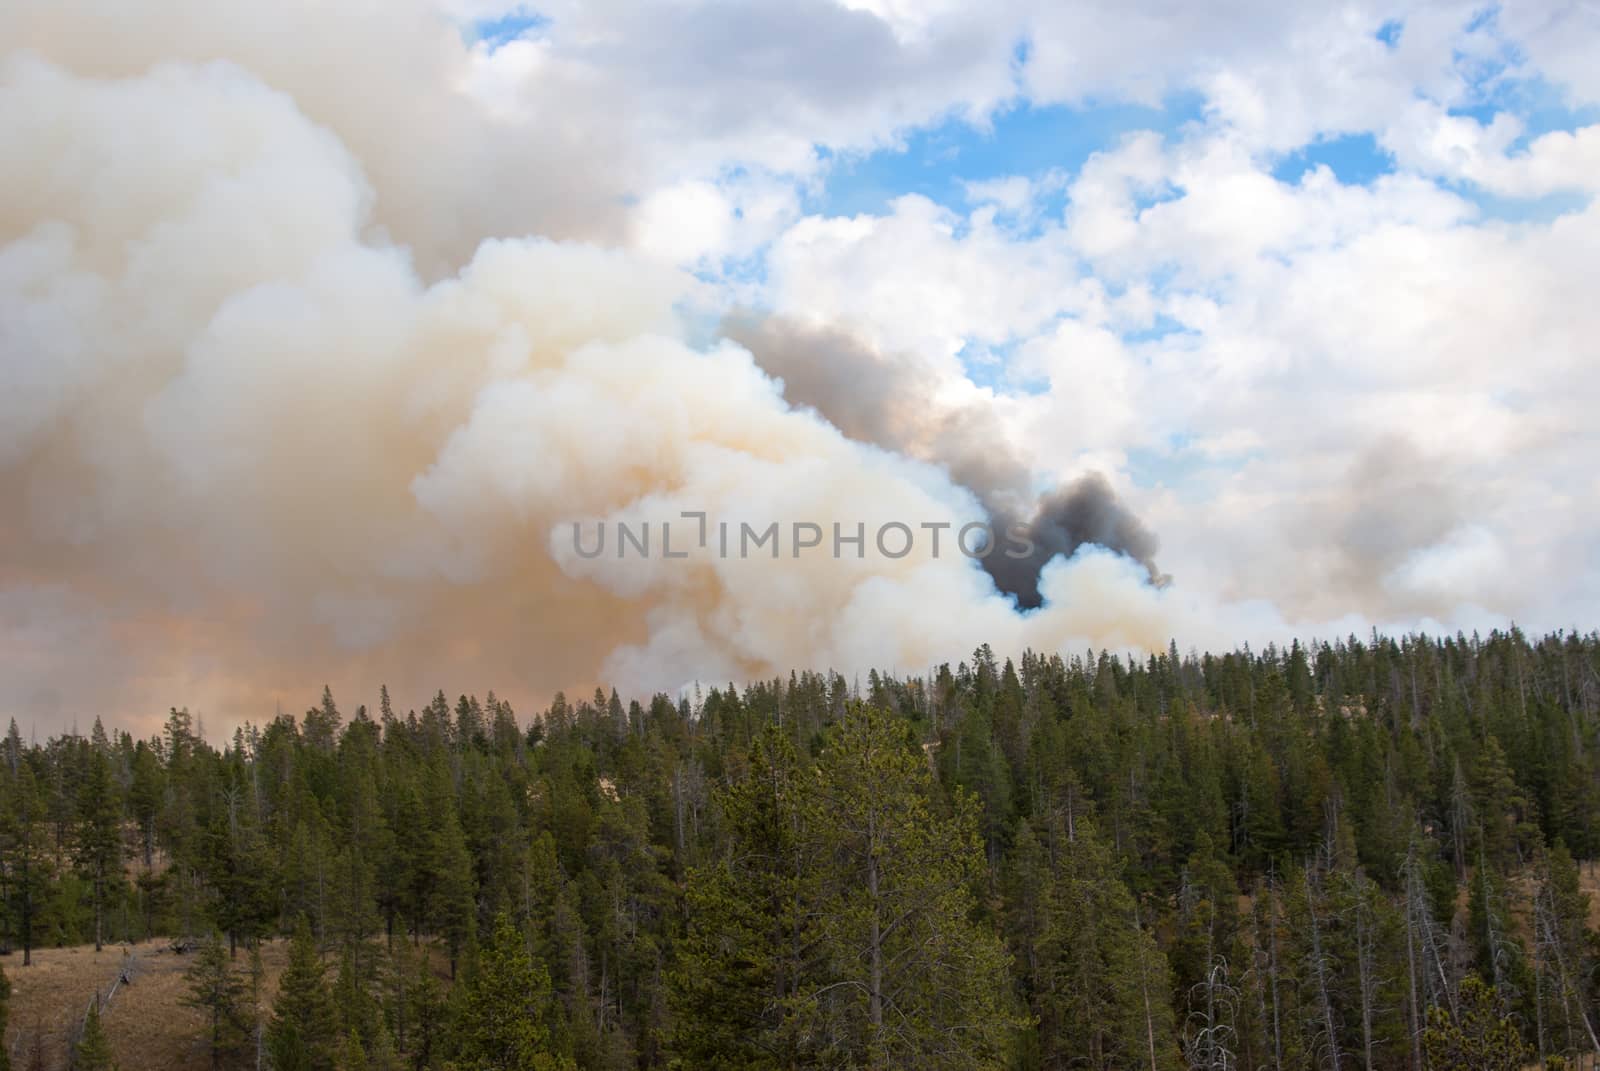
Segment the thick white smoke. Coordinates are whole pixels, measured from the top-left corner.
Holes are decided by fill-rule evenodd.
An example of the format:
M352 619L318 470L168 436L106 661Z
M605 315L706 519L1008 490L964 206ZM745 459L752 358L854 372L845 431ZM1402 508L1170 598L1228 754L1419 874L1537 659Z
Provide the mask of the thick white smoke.
M1021 616L976 563L953 550L954 529L984 516L974 497L933 467L847 438L813 412L790 409L776 384L734 343L691 346L676 310L692 295L693 280L601 245L494 236L498 224L560 234L609 233L604 204L581 226L585 186L567 180L511 190L500 168L452 156L458 117L486 121L447 87L406 88L407 73L372 65L395 102L364 105L259 26L162 36L149 27L113 22L96 41L55 32L42 12L0 20L5 40L22 42L0 61L0 496L0 621L10 660L0 706L24 717L156 714L168 704L208 704L225 720L270 714L270 696L303 697L322 682L417 689L494 687L523 700L604 680L635 691L780 672L794 666L922 669L988 642L1003 650L1214 641L1237 634L1248 610L1217 612L1152 589L1140 565L1093 550L1045 568L1042 610ZM689 510L732 525L783 526L781 556L673 558L637 559L575 554L570 523L673 520ZM916 531L913 553L891 560L871 545L878 526L894 520ZM831 554L832 523L867 526L865 556ZM788 537L797 520L828 532L821 548L794 559ZM452 45L419 50L417 78L451 72ZM949 523L937 559L921 524ZM522 151L475 149L499 165ZM390 61L414 46L374 42Z

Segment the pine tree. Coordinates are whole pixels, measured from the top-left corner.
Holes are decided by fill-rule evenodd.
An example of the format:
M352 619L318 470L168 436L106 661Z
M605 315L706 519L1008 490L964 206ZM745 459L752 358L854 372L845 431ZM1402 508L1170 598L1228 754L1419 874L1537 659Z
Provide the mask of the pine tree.
M1430 1008L1423 1043L1428 1071L1518 1071L1532 1056L1515 1023L1509 1018L1504 1003L1496 998L1494 990L1475 975L1468 975L1462 982L1459 993L1460 1014L1453 1016L1440 1007Z
M379 1020L373 1040L366 1050L367 1071L402 1071L404 1064L402 1057L396 1050L394 1042L386 1024Z
M337 1062L338 1071L371 1071L367 1053L358 1031L352 1030L344 1034L340 1041Z
M5 780L0 821L0 857L3 861L15 930L23 949L23 966L31 966L36 924L50 887L51 855L45 820L45 807L31 763L23 757Z
M416 958L418 969L411 997L411 1009L414 1023L409 1048L417 1067L430 1067L437 1052L446 1047L449 1029L446 995L429 962L425 952L419 952Z
M1159 1071L1175 1067L1177 1056L1176 1031L1170 996L1170 974L1165 957L1143 925L1134 898L1117 874L1115 861L1091 820L1078 819L1071 834L1056 832L1058 871L1049 889L1045 924L1038 947L1038 974L1033 986L1041 1047L1047 1066L1067 1065L1073 1058L1094 1069L1142 1068Z
M757 741L747 777L719 795L717 801L737 848L711 864L689 871L686 894L688 930L679 944L671 988L675 1022L674 1050L694 1067L710 1069L758 1069L790 1066L796 1057L789 1008L811 967L811 958L796 951L804 945L800 873L808 863L798 829L798 759L791 744L773 727Z
M97 952L102 950L104 910L109 885L121 882L123 853L122 828L122 809L119 789L113 778L108 757L104 749L91 749L88 773L79 795L75 858L80 869L90 884L94 915L94 944Z
M1582 890L1577 866L1564 845L1558 842L1545 858L1542 879L1534 890L1533 927L1538 964L1537 995L1541 1005L1535 1015L1540 1028L1540 1048L1543 1053L1547 1036L1558 1051L1600 1051L1589 982L1594 972L1594 957L1587 923L1590 897Z
M465 1071L555 1071L572 1065L553 1054L547 1020L550 1012L551 988L547 971L531 959L522 936L504 912L496 918L490 942L480 952L470 970L456 1002L455 1039L457 1065Z
M1482 856L1471 878L1468 900L1468 928L1478 973L1495 991L1497 999L1503 1000L1515 1008L1522 1003L1533 1000L1535 987L1526 952L1513 924L1511 891L1505 878L1486 857Z
M444 814L435 833L432 846L433 884L437 891L433 903L433 920L438 930L445 938L450 960L451 978L455 978L458 959L462 950L473 935L476 917L474 869L459 819L453 809L448 809Z
M207 1019L207 1041L212 1069L221 1068L225 1057L238 1050L249 1025L245 1007L246 981L233 969L220 935L214 932L199 947L195 960L185 973L189 993L180 1002L204 1013Z
M160 759L146 742L140 741L135 748L131 765L133 779L129 788L129 802L133 817L138 822L142 860L147 869L153 866L158 818L162 807L166 778Z
M116 1071L117 1065L113 1057L109 1040L102 1026L97 999L90 1003L82 1034L74 1050L73 1071Z
M302 915L290 947L288 964L281 978L266 1039L275 1071L331 1071L335 1066L339 1036L337 1012L326 979L326 968L318 951L307 920Z
M1008 958L998 939L971 920L984 861L977 800L958 793L951 814L939 813L931 769L904 721L872 708L852 707L828 740L801 803L802 820L816 866L806 877L824 975L803 987L794 1000L818 1059L826 1063L888 1068L979 1068L1000 1066L1019 1021L1011 1009L1006 978Z

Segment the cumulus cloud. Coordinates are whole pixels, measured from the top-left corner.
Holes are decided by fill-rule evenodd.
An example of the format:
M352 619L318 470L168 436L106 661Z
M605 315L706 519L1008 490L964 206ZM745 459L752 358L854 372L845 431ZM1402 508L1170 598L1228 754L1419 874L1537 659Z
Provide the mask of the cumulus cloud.
M1597 313L1586 283L1600 226L1592 201L1520 223L1487 215L1480 198L1593 194L1594 126L1538 131L1483 111L1496 83L1543 78L1573 110L1594 99L1581 19L1445 4L1295 9L1246 3L1200 16L1140 5L780 4L547 4L546 19L509 41L478 41L465 20L496 14L492 3L350 5L21 1L0 9L0 487L0 705L47 730L96 713L143 716L186 701L229 721L301 701L324 681L361 692L495 687L528 702L603 680L642 690L812 666L926 668L989 641L998 649L1229 644L1385 624L1564 623L1598 599L1593 531ZM1110 144L1079 169L971 181L964 205L905 195L877 214L828 217L810 199L834 159L898 144L909 129L954 118L982 126L1017 104L1164 98L1199 94L1196 122ZM571 522L660 524L690 510L736 525L950 523L990 516L1032 525L1040 549L1011 575L919 541L908 554L622 558L576 553ZM1321 167L1286 182L1272 170L1286 152L1345 132L1371 132L1396 172L1357 187ZM754 304L762 326L715 328L727 310Z

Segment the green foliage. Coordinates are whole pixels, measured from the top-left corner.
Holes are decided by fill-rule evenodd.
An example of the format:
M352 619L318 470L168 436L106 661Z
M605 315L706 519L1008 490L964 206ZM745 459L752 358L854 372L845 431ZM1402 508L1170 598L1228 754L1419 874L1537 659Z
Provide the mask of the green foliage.
M113 1057L110 1043L102 1026L97 1001L91 1002L83 1027L82 1033L73 1052L73 1071L115 1071L117 1065Z
M92 747L90 751L87 776L80 791L78 802L78 825L74 856L83 875L91 883L94 917L94 937L97 952L102 947L104 906L111 887L122 883L121 867L123 856L121 794L114 781L109 759L103 747Z
M288 964L280 979L271 1022L267 1030L267 1043L276 1071L330 1071L335 1065L339 1040L338 1017L326 979L326 968L306 920L302 916L290 946Z
M220 1067L227 1056L239 1050L250 1024L246 1008L247 979L233 969L221 936L213 932L198 948L193 962L185 972L188 991L181 1003L202 1012L206 1019L206 1041L213 1069Z
M350 1031L345 1034L340 1042L337 1063L339 1071L370 1071L370 1065L366 1050L357 1031Z
M1469 1068L1479 1071L1517 1071L1534 1057L1517 1027L1508 1016L1503 1002L1496 997L1494 990L1475 975L1468 975L1461 984L1458 999L1460 1012L1452 1017L1444 1008L1430 1008L1423 1043L1429 1071L1458 1071Z
M104 728L27 743L14 725L0 742L0 939L13 973L57 945L211 933L194 956L188 1000L207 1013L207 1043L220 1063L437 1068L505 1032L468 1012L468 995L508 974L530 980L537 1052L585 1068L1019 1067L1417 1068L1430 1019L1462 1029L1464 970L1476 968L1510 1030L1551 1061L1595 1049L1597 941L1581 876L1600 843L1600 634L1528 637L1515 630L1482 636L1373 636L1201 655L978 651L924 676L805 674L633 700L603 688L576 702L559 695L522 730L503 700L438 694L411 712L379 692L376 715L341 709L327 690L304 714L241 727L218 749L181 708L148 740ZM299 928L269 1031L232 955ZM518 938L507 946L496 923L504 914Z
M695 915L676 982L679 1050L696 1067L810 1066L923 1067L999 1067L1019 1020L1011 1008L1005 980L1008 958L993 934L976 922L974 889L982 879L983 861L977 802L960 792L945 809L927 761L901 721L877 709L854 707L829 736L816 763L801 765L787 746L770 734L756 750L750 779L722 799L732 835L729 859L693 873L688 896Z
M503 913L496 918L489 943L480 950L455 998L455 1064L464 1071L553 1071L571 1065L554 1054L547 1024L552 992L547 972L528 955L525 938Z
M1029 958L1037 965L1032 981L1033 1007L1039 1019L1039 1044L1046 1066L1064 1065L1073 1058L1092 1068L1175 1068L1178 1056L1176 1026L1170 998L1171 980L1167 959L1143 924L1132 894L1118 876L1115 858L1088 818L1075 818L1070 828L1051 830L1058 854L1043 905L1043 921Z
M31 964L32 952L37 940L40 919L48 904L54 867L46 823L46 801L40 789L32 761L18 753L20 740L13 720L8 746L14 757L7 769L0 790L3 806L0 810L0 853L5 869L9 931L23 947L23 966Z
M798 803L802 773L794 748L780 733L768 729L751 754L749 775L720 794L717 801L733 847L723 858L690 872L685 894L689 926L679 945L671 995L676 1013L675 1053L689 1067L711 1069L756 1069L788 1066L797 1056L798 1041L788 1003L796 996L807 962L795 951L804 945L801 887L808 856L800 837Z

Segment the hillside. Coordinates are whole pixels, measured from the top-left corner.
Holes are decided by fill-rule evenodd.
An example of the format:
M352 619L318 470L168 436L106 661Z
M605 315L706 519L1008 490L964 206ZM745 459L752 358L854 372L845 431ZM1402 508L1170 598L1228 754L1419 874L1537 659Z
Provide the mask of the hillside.
M66 1068L67 1037L79 1029L90 995L107 993L123 968L125 955L130 962L131 983L118 985L110 1002L103 1007L102 1019L117 1060L123 1069L164 1068L201 1071L210 1067L202 1012L181 1005L188 991L183 975L192 957L173 952L166 941L152 941L132 946L107 946L97 954L91 945L35 950L33 965L22 969L15 954L0 961L11 981L10 1021L5 1040L14 1068L31 1068L40 1059L45 1068ZM285 947L282 941L267 941L262 947L269 1003L284 964Z
M145 936L218 932L223 943L265 941L269 976L284 970L276 1060L395 1066L730 1067L1175 1068L1432 1068L1596 1054L1600 825L1600 636L1381 637L1202 655L996 655L987 648L923 676L813 674L633 701L603 690L575 704L562 695L525 722L491 692L400 713L385 692L347 716L332 697L213 748L176 709L160 736L141 741L107 726L26 746L14 730L0 755L0 846L12 1040L62 1032L121 963L115 942L136 942L140 975L112 1001L105 1029L130 1062L196 1067L207 1056L197 1013L177 1007L184 961ZM253 1048L232 1047L223 1063L253 1067ZM110 943L97 955L77 946L98 929Z

